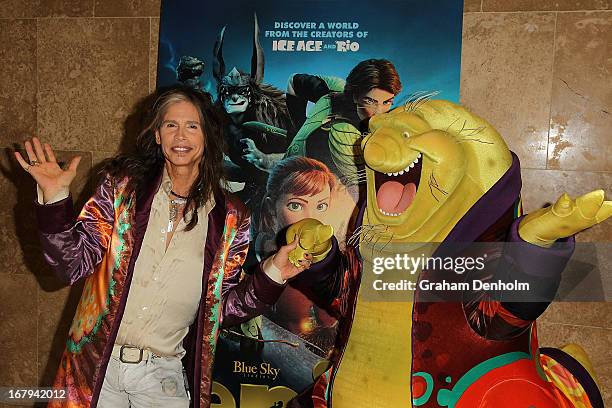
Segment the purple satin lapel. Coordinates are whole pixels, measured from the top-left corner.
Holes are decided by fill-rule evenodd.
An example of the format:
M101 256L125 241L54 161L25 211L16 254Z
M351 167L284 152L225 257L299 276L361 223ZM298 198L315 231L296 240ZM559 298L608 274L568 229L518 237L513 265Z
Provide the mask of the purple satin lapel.
M200 358L202 351L202 339L203 335L202 322L202 314L207 301L203 294L200 304L196 323L190 329L190 342L195 341L195 344L190 344L190 348L185 348L187 354L184 358L191 389L193 393L190 406L195 406L195 402L200 400L201 363ZM215 205L208 215L208 224L207 237L204 252L204 269L202 287L204 291L208 285L208 278L217 252L220 244L225 223L226 211L226 204L224 196L215 196ZM195 327L196 333L195 337L191 331Z
M495 223L515 202L519 196L522 184L521 179L519 158L512 152L512 165L500 179L473 205L467 213L455 226L446 238L444 242L473 242L491 225Z

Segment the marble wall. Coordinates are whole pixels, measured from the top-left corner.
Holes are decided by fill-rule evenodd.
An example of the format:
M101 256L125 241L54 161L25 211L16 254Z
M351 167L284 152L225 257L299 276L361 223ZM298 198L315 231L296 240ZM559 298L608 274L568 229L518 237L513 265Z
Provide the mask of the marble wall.
M77 155L83 156L73 194L81 203L91 191L91 171L102 159L113 154L123 132L125 120L138 100L154 88L159 24L159 0L0 0L0 148L0 191L3 199L0 203L0 259L5 266L0 272L0 386L48 385L54 374L81 288L62 287L40 257L31 203L34 198L34 184L16 165L11 155L15 145L35 133L58 149L61 160ZM537 209L564 191L574 195L601 187L612 198L612 143L610 139L612 97L612 13L609 0L465 0L461 92L463 103L496 126L522 160L525 210ZM540 321L541 343L546 346L559 346L571 340L582 344L593 360L608 405L612 406L612 303L607 303L553 304ZM581 234L581 241L612 241L612 220Z

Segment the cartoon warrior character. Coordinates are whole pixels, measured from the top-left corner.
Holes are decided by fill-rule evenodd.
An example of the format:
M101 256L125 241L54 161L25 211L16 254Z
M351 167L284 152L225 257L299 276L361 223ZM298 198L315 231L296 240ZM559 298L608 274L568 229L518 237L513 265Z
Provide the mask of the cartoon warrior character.
M605 200L601 189L573 200L565 193L553 205L524 216L520 204L521 179L519 161L492 126L466 109L449 102L422 98L370 119L368 132L359 143L364 155L367 197L360 207L354 244L341 253L336 244L326 258L293 283L317 297L318 302L339 319L339 335L330 369L308 390L287 406L344 407L603 407L602 401L586 357L578 346L563 349L539 349L535 320L545 309L557 290L563 269L574 249L573 235L608 218L612 213L612 202ZM490 253L479 279L490 282L498 280L528 282L540 302L522 302L518 299L500 299L493 293L482 289L465 292L461 298L450 301L434 301L420 283L439 281L441 272L428 268L417 271L410 279L417 283L413 301L378 302L368 298L374 274L363 269L378 257L392 257L398 252L429 243L429 255L437 256L465 242L505 242L500 250ZM455 270L442 275L445 279L473 279Z
M250 74L242 72L235 67L226 75L222 50L225 26L221 31L214 47L213 75L217 82L218 100L229 118L225 131L228 159L226 165L229 181L246 183L244 189L237 193L243 201L251 205L259 187L265 185L267 173L245 159L247 146L255 146L264 153L284 153L287 146L286 135L273 132L267 132L245 126L246 122L257 122L287 131L292 131L293 126L287 110L284 93L273 86L263 83L264 75L264 55L259 39L259 26L255 15L254 47Z
M295 135L289 134L291 141L284 157L303 156L310 157L322 162L347 185L353 184L352 176L363 163L359 146L354 143L361 135L360 127L367 124L367 119L376 114L388 112L393 104L394 98L401 90L401 82L395 67L390 61L382 59L370 59L362 61L351 70L345 81L340 78L305 74L295 74L290 77L287 92L287 105L294 123L299 129ZM269 169L284 155L277 154L265 155L253 146L249 146L247 159L260 168ZM315 103L306 117L306 109L309 102Z

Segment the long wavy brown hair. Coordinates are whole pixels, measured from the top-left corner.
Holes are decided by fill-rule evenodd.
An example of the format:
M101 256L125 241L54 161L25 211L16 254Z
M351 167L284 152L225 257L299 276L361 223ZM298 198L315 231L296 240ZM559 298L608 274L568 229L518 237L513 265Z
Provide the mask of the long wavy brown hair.
M193 229L198 221L197 211L192 211L204 205L210 197L223 197L225 193L225 176L223 168L224 139L223 132L223 117L218 107L214 105L211 95L202 91L183 86L173 86L159 93L152 106L148 111L142 129L139 133L133 151L124 154L120 154L108 161L104 167L103 171L114 179L128 178L125 194L138 193L151 183L151 179L161 173L165 162L161 147L156 143L155 134L160 128L167 110L172 104L185 101L193 104L198 111L203 128L205 141L202 160L200 160L198 176L191 187L187 199L184 215L187 231ZM192 212L193 216L187 217Z

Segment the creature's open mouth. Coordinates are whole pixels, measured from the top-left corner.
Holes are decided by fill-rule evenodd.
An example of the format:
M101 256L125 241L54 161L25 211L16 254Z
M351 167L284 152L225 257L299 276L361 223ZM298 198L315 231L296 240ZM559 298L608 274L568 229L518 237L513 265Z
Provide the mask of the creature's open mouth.
M421 175L422 166L421 153L419 153L416 159L402 170L394 173L383 173L375 171L375 184L377 205L382 214L389 216L399 216L412 204L417 192Z
M229 103L230 106L240 106L245 104L245 103L244 99L243 101L232 103L234 102Z

